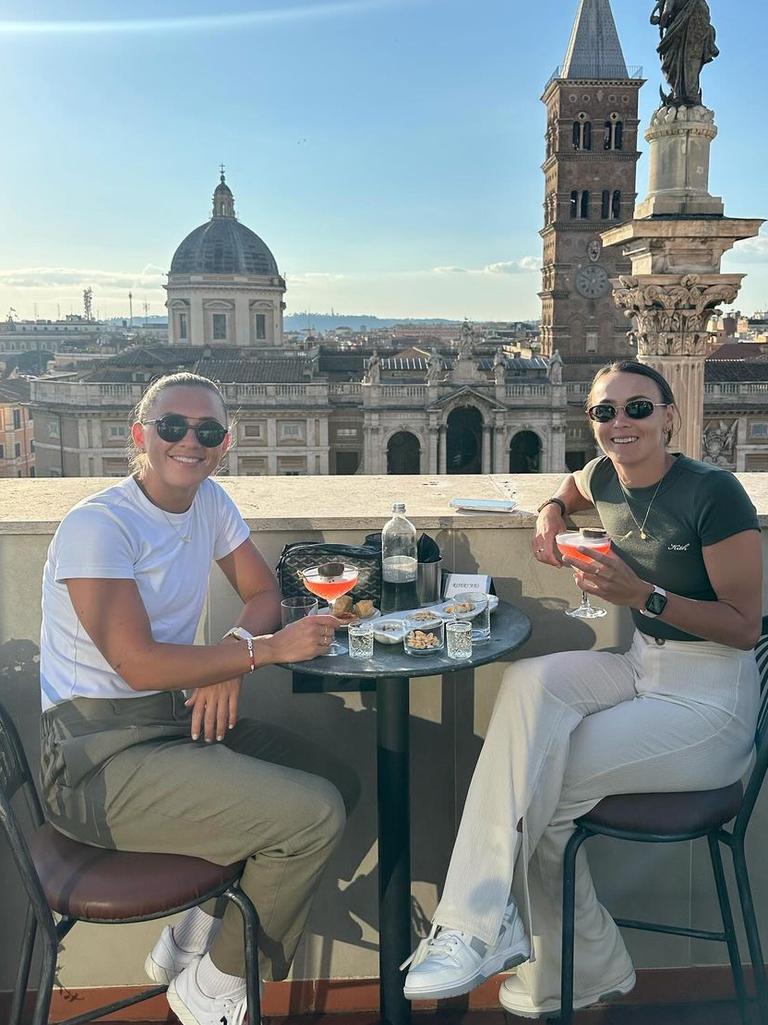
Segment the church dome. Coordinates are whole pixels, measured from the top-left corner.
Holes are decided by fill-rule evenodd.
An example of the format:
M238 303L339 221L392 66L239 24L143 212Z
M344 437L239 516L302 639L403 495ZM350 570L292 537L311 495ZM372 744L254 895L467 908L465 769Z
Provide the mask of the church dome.
M213 215L209 221L193 230L178 246L171 263L170 274L239 275L251 275L278 277L279 273L275 259L269 248L260 237L236 219L234 209L234 197L221 172L221 179L213 195Z

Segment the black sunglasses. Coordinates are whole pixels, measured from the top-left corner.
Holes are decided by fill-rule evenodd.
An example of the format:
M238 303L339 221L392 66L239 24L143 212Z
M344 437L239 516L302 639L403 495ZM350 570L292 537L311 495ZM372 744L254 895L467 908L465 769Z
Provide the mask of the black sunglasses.
M630 400L624 405L617 405L607 402L594 405L587 409L587 413L590 419L599 423L609 423L616 419L620 410L624 410L627 417L633 420L641 420L650 417L657 407L661 408L670 405L666 403L655 403L647 399L639 398Z
M206 448L214 448L222 444L228 432L227 428L213 418L201 420L196 426L192 425L186 417L180 414L170 413L156 419L144 421L144 425L155 425L159 438L168 443L180 442L186 435L189 430L193 431L199 443Z

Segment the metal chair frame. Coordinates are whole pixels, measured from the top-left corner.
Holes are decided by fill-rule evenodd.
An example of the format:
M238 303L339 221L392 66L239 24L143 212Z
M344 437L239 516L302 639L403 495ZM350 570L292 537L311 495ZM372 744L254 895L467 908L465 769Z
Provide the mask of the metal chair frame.
M45 823L45 817L16 727L5 709L0 703L0 826L8 839L12 855L29 900L9 1021L8 1025L20 1025L25 1002L37 932L42 940L42 963L35 1005L30 1025L47 1025L55 979L58 945L79 921L97 924L124 924L156 920L199 905L212 898L222 897L237 906L243 918L246 968L246 987L249 1022L261 1023L257 943L259 920L253 904L236 882L223 884L186 903L154 913L129 918L111 919L58 916L58 922L48 903L24 834L12 804L20 790L33 826L36 830ZM157 985L130 997L68 1019L57 1025L81 1025L123 1008L142 1002L165 992L168 986Z
M731 851L737 888L752 965L759 1019L758 1024L768 1022L768 982L745 855L745 836L768 766L768 615L763 620L762 635L755 649L760 674L761 702L756 733L756 759L744 793L739 811L730 830L723 825L684 834L663 834L618 829L589 821L588 815L576 821L576 829L567 846L564 858L560 1025L571 1025L573 1013L575 885L575 866L577 853L584 841L593 836L600 835L643 843L678 843L706 837L708 844L723 927L722 931L699 930L658 923L616 918L619 927L721 942L727 945L735 990L742 1022L749 1025L749 1004L720 847L725 846Z

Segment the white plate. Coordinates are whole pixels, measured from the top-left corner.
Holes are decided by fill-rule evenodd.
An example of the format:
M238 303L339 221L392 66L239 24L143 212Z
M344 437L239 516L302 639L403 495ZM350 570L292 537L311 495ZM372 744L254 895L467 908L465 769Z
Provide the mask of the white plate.
M407 633L406 620L403 618L388 616L375 624L373 629L374 639L380 643L390 645L401 643ZM385 624L391 624L397 627L396 629L383 629Z
M360 623L371 622L379 618L382 614L380 610L374 607L374 609L371 615L365 618L359 618L350 622ZM336 628L336 632L346 631L350 623L348 622ZM325 614L334 615L330 611Z
M498 512L507 513L513 511L516 507L516 502L511 499L485 499L455 498L450 500L449 505L453 508L460 510L478 512L486 512L491 513Z
M444 601L436 610L441 617L449 619L453 617L453 613L447 611L448 608L457 604L465 602L471 602L474 607L471 611L458 614L460 618L474 618L482 609L482 602L478 601L478 595L467 593L462 593ZM498 607L499 601L498 597L494 595L488 595L488 602L491 613Z

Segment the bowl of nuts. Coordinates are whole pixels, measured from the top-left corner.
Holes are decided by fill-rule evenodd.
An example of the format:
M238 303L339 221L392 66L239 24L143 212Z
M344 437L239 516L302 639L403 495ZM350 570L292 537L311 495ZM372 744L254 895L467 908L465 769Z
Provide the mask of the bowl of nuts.
M403 642L405 653L412 655L427 655L444 650L444 622L436 618L432 620L420 620L416 622L410 619L406 625L407 629Z

